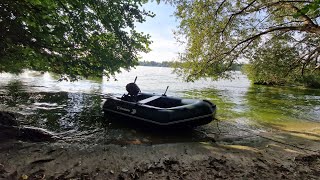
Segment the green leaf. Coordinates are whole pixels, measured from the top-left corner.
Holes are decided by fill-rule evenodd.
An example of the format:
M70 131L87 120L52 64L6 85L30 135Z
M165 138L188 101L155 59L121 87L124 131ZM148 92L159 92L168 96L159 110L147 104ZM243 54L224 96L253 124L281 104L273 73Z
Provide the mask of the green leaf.
M149 52L150 36L135 31L134 24L138 22L144 22L147 17L154 17L153 13L146 12L141 6L146 0L134 0L130 1L120 0L110 0L106 1L96 0L81 1L79 0L72 1L64 0L29 0L23 1L1 0L0 7L6 10L0 12L0 25L1 29L0 40L0 72L20 72L25 68L42 71L50 71L74 80L80 77L100 77L104 75L110 76L119 71L122 67L128 69L136 65L138 61L138 52ZM129 35L128 30L135 32Z

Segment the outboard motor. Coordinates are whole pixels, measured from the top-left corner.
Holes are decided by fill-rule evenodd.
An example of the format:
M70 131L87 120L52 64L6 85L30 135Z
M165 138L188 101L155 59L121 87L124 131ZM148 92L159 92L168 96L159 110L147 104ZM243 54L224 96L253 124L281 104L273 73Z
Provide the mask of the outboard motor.
M128 93L128 95L133 96L137 96L140 91L140 88L134 83L130 83L126 85L126 89Z
M141 91L139 87L135 83L137 79L137 77L136 77L133 83L130 83L126 85L126 89L128 93L127 95L124 94L121 99L124 100L133 102L137 101L137 96Z

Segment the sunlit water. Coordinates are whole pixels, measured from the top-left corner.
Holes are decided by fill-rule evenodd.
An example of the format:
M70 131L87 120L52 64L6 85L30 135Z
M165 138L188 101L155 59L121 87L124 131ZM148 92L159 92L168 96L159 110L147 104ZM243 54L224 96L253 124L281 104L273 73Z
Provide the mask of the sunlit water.
M107 123L102 117L102 113L101 106L104 100L105 94L121 95L125 93L125 84L133 82L135 77L138 76L137 83L143 92L150 92L160 94L164 93L167 86L169 86L167 96L175 96L191 98L207 99L218 105L218 111L217 118L223 120L228 120L243 125L253 124L281 129L289 130L293 127L307 127L303 130L309 130L313 127L319 127L320 119L320 91L313 89L306 89L295 87L275 87L251 85L247 77L239 72L234 72L234 80L226 80L212 81L208 79L202 79L191 83L184 82L182 78L172 73L172 68L154 67L144 67L140 66L126 73L126 71L115 76L116 80L104 78L100 80L80 80L76 82L58 82L54 76L48 73L43 74L36 72L27 71L19 75L5 74L7 73L0 74L0 110L15 112L21 115L24 124L42 127L55 132L64 132L72 130L79 132L90 129L105 128ZM123 135L115 128L115 132L112 138L117 138ZM214 123L207 125L209 129L214 126Z

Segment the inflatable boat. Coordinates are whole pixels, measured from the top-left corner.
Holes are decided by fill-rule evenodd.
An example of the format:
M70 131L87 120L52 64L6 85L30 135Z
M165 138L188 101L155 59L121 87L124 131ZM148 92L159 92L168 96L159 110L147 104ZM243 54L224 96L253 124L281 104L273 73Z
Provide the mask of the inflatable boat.
M130 120L132 123L140 122L158 126L167 127L171 126L178 127L186 127L184 126L193 127L198 126L210 123L213 119L215 115L216 109L216 105L207 100L189 99L183 99L175 97L169 97L164 94L162 95L158 95L146 93L141 93L139 88L133 83L127 84L127 89L129 93L124 95L121 97L117 97L111 96L107 97L105 102L103 106L103 110L106 117L111 116L116 116L122 119Z

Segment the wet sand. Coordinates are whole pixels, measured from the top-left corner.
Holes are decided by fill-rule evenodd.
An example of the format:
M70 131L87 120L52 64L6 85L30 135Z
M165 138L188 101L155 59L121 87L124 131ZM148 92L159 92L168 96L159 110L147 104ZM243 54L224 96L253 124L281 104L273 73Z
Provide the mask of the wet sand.
M320 179L320 136L317 127L309 133L301 132L299 137L290 131L278 128L270 130L237 127L234 122L220 122L218 127L213 128L205 126L193 130L202 135L199 139L190 141L186 139L179 141L172 140L176 136L168 136L165 141L159 137L162 141L157 141L154 137L150 139L146 136L138 135L140 130L131 130L131 138L116 138L112 141L95 141L97 136L103 136L106 132L99 130L88 133L61 139L53 143L46 142L36 143L8 140L0 142L0 179L103 179ZM152 136L162 136L158 133Z

